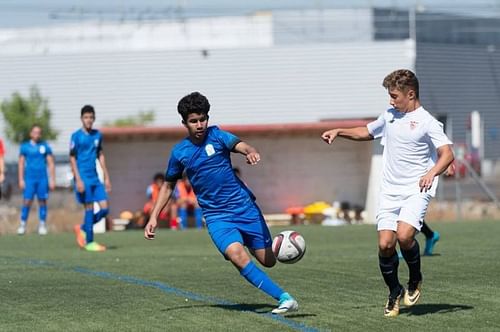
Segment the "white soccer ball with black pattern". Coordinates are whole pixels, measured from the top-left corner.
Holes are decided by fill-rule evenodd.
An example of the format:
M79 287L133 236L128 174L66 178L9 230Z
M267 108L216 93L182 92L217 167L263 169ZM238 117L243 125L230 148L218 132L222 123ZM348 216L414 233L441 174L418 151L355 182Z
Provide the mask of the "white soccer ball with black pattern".
M305 253L306 249L306 244L304 239L302 235L296 231L290 230L286 230L288 231L283 231L273 238L272 249L274 254L278 261L283 263L290 264L295 263L302 259Z

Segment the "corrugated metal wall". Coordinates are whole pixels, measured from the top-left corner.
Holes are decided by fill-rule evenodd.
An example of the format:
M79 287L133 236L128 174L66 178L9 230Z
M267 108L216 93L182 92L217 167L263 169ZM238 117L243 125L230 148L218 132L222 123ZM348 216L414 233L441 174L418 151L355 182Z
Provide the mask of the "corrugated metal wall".
M179 98L192 91L198 90L207 95L213 106L212 123L226 124L314 122L326 118L359 118L376 116L388 106L387 94L381 86L381 81L386 74L396 68L404 67L412 68L415 54L413 42L405 41L385 42L345 43L338 44L223 50L209 50L205 57L201 51L122 52L64 55L0 56L0 99L8 98L15 90L26 94L30 85L35 84L41 89L42 95L48 98L53 114L53 123L61 133L58 141L54 144L57 151L66 152L70 133L80 126L79 111L82 105L89 103L95 105L97 112L97 127L105 121L136 114L141 110L156 110L156 125L172 126L181 122L175 108Z
M453 139L455 143L467 143L467 134L470 113L475 110L479 111L484 122L484 155L486 159L498 160L500 156L500 51L492 46L468 45L457 45L426 43L418 43L416 68L421 84L421 100L428 110L439 115L447 115L453 126Z

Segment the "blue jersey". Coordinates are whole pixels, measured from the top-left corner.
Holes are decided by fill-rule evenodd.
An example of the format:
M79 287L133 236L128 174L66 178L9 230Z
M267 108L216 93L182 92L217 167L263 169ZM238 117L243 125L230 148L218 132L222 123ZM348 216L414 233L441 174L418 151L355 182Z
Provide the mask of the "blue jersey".
M21 144L20 149L20 155L25 158L24 177L25 181L31 181L39 179L47 179L47 156L52 155L52 151L50 147L46 142L42 141L38 142L34 142L30 140L25 142Z
M184 170L190 181L208 224L215 215L219 218L229 217L242 212L250 205L254 205L255 197L251 192L234 173L231 162L230 153L240 139L231 133L224 131L215 126L210 126L207 130L204 141L200 144L195 144L187 137L173 147L166 172L166 178L167 182L173 182L181 178Z
M72 134L70 146L70 155L75 157L77 166L80 176L85 183L100 183L98 177L96 166L96 160L100 155L102 148L102 135L98 130L92 129L89 133L83 129L80 129Z

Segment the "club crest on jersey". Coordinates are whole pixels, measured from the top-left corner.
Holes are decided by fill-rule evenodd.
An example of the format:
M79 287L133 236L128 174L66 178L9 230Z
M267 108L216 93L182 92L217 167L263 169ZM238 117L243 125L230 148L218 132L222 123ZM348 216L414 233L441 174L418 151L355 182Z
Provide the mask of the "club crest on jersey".
M213 145L211 144L207 144L205 148L205 150L207 154L207 156L211 156L211 155L215 154L215 150Z
M39 147L39 153L41 154L45 154L46 152L46 150L45 145L44 147L43 145Z
M418 124L418 122L414 121L410 121L410 129L412 130L416 128Z
M94 141L94 146L97 147L98 147L99 143L99 141L100 140L96 139Z

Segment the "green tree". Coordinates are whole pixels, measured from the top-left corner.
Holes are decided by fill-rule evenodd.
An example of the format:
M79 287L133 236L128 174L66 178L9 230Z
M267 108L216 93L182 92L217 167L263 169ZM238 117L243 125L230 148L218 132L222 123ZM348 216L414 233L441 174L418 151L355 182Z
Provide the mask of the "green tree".
M42 128L43 139L52 140L57 138L58 132L52 128L50 124L51 116L51 112L48 106L48 100L42 97L39 90L36 86L32 86L29 93L29 97L25 98L18 92L13 93L10 99L5 100L0 104L0 109L6 122L5 134L12 142L20 143L29 139L29 134L32 127L35 123Z
M110 122L105 122L104 125L106 127L124 127L145 126L153 123L155 119L155 114L154 109L146 112L140 111L138 115L134 116L130 116L122 118L120 118Z

